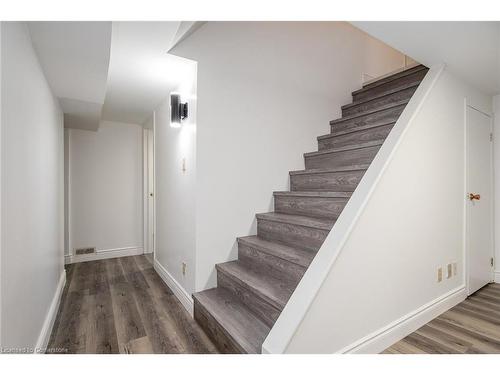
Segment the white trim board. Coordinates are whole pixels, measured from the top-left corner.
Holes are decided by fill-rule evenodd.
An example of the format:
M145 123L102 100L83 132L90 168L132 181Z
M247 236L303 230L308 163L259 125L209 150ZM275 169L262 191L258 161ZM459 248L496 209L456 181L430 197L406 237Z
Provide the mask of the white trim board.
M379 353L405 337L464 300L467 296L466 287L462 285L415 310L397 320L390 323L381 329L366 336L354 343L340 350L339 353L351 353L368 354Z
M142 255L144 252L143 247L124 247L126 248L106 249L97 250L96 253L91 254L73 255L65 255L65 264L77 263L82 262L92 261L106 259L122 257L129 256Z
M494 273L494 282L496 283L500 283L500 270L496 271Z
M191 316L193 316L193 300L191 296L173 277L155 258L154 264L154 268L158 274L162 279L165 283L171 290Z
M39 337L36 343L35 350L35 354L41 353L45 353L50 338L55 320L58 312L63 290L65 286L66 280L66 272L64 269L60 277L55 293L48 311L43 324Z

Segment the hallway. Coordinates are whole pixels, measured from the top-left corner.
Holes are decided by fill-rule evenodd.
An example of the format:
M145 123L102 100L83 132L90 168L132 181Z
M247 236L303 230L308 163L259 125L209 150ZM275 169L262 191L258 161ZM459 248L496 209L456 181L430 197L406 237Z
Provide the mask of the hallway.
M71 264L66 266L67 280L59 310L49 344L48 352L57 353L217 353L215 347L154 270L151 259L144 255Z

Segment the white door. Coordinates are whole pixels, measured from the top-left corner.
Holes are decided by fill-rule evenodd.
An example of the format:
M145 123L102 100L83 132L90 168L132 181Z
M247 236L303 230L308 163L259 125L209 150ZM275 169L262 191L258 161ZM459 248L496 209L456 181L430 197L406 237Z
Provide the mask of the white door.
M466 261L467 267L467 282L469 295L473 293L488 283L492 281L493 231L492 162L492 144L491 140L492 126L491 117L467 105L466 129L467 135L466 148L467 152L466 177L467 208L466 233L467 257Z

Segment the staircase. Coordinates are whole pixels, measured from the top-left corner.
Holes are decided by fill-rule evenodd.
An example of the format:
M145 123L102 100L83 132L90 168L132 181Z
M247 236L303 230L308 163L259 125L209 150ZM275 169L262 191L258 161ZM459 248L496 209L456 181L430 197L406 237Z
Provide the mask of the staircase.
M290 172L290 191L274 193L274 212L257 214L257 235L238 238L238 260L217 264L217 287L193 294L195 318L223 353L260 353L262 344L315 255L321 246L363 175L408 102L427 72L427 68L420 65L371 83L352 93L353 103L342 106L342 118L330 122L332 133L318 137L318 151L304 154L305 170Z

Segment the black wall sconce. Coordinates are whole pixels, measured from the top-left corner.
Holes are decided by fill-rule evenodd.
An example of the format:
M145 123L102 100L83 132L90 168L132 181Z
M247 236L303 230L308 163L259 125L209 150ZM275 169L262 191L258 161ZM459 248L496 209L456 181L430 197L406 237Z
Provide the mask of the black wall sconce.
M182 121L188 117L188 103L181 103L180 95L176 94L171 94L171 125L175 127L179 127Z

